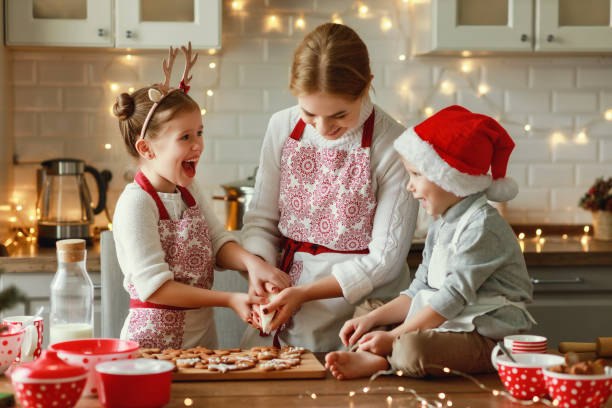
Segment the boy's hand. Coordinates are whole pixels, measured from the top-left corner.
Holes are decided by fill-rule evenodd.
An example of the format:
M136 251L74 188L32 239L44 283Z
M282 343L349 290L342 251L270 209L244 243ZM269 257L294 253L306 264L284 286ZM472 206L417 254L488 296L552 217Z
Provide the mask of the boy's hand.
M267 304L268 298L251 295L244 293L230 293L229 296L228 306L244 321L255 328L260 328L255 318L252 306L256 304Z
M375 325L374 319L372 318L370 314L367 314L362 316L346 321L340 331L339 336L341 340L345 346L350 348L356 342L367 332Z
M272 289L274 286L275 290L267 290L271 292L279 291L290 286L291 282L288 274L266 262L257 256L253 256L249 261L247 265L246 264L249 278L249 292L254 293L258 296L263 296L266 292L266 288Z
M365 334L359 341L359 351L367 351L384 357L391 354L392 348L393 343L396 338L392 333L383 331L376 331Z

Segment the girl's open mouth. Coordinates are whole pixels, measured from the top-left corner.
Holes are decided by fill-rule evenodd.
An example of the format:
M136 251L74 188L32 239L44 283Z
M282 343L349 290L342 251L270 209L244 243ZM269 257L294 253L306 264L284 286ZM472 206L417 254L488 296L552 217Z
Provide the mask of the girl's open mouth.
M183 161L182 163L182 167L185 172L187 176L191 178L195 176L196 171L195 168L197 163L198 162L194 160L190 160L188 161Z

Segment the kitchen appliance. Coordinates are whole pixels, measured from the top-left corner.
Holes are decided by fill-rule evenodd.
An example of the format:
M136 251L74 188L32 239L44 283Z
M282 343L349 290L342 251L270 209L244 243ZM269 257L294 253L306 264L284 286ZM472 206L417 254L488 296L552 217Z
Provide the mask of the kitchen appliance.
M104 211L106 204L106 191L107 181L111 179L110 172L104 171L104 176L94 168L85 164L84 161L78 159L60 158L45 161L41 163L42 167L38 172L38 190L37 209L38 243L43 246L54 246L56 241L62 239L81 238L91 243L92 230L94 215ZM85 179L85 173L90 173L96 181L98 192L98 203L93 205L90 192Z
M225 202L226 223L225 224L226 230L232 231L241 229L243 225L243 216L251 201L254 193L255 179L257 168L256 168L252 175L242 180L235 181L221 185L225 191L225 196L213 196L213 199L226 201Z

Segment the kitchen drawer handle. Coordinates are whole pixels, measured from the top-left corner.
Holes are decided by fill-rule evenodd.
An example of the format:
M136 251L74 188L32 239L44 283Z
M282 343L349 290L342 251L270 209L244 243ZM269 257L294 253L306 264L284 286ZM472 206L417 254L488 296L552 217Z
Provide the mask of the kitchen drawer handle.
M547 42L553 42L555 39L554 35L550 34L546 37Z
M95 290L101 290L102 286L101 284L95 284L93 285L94 289Z
M126 30L125 35L126 38L128 39L132 39L133 37L133 32L130 30Z
M531 282L535 285L542 284L565 284L584 283L584 279L581 277L576 277L572 279L547 279L531 278Z
M528 39L528 35L526 34L522 34L520 38L522 42L526 42Z

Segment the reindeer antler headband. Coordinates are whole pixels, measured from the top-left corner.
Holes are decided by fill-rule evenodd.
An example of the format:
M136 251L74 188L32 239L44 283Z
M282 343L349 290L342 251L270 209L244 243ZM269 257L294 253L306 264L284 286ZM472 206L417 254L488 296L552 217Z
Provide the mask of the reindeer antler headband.
M190 88L189 83L192 77L189 73L195 63L199 54L195 53L192 58L191 42L189 42L187 47L181 45L181 49L186 59L184 72L178 88L170 88L169 86L172 69L178 50L170 46L169 51L168 62L164 57L162 67L165 77L164 83L156 84L160 90L151 87L148 91L148 96L150 100L154 102L149 111L142 127L139 139L144 139L145 134L150 121L156 109L164 98L174 91L182 90L186 95Z

